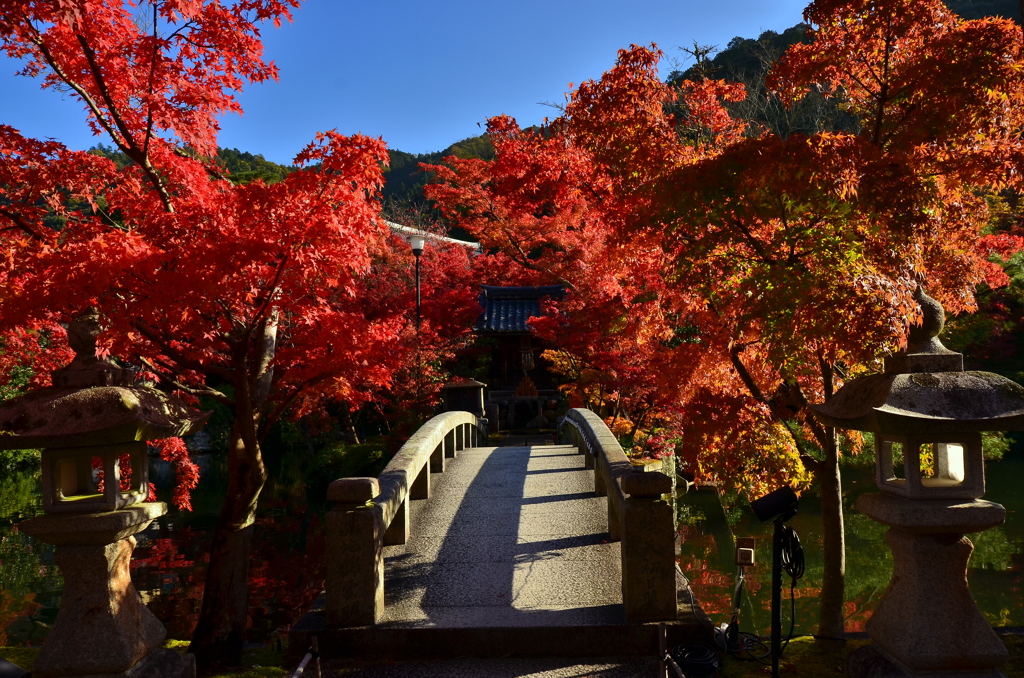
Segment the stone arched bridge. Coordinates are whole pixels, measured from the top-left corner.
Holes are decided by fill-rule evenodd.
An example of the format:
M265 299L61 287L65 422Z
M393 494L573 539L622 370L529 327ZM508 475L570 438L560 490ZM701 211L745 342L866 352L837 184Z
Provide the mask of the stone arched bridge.
M323 654L400 657L657 655L659 626L664 623L671 645L700 637L710 624L693 600L685 578L675 564L675 534L671 476L655 471L638 472L600 418L589 410L571 409L559 430L559 444L488 445L484 421L467 412L449 412L433 418L411 437L378 478L345 478L331 484L328 498L336 503L328 518L328 578L324 597L291 631L290 648L305 648L316 635Z

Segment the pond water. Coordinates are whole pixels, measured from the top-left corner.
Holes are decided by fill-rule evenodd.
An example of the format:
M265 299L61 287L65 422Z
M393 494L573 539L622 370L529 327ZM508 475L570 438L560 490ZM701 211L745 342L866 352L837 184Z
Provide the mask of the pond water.
M304 487L298 474L281 473L261 497L250 578L250 627L246 640L264 644L282 636L311 604L323 587L323 514L306 503ZM728 621L736 569L733 563L733 537L756 536L758 565L747 570L748 596L742 610L741 629L766 634L769 626L771 524L761 525L746 506L723 506L711 488L682 496L679 509L682 540L680 563L704 609L716 623ZM132 567L133 581L152 611L167 625L170 638L188 639L198 618L211 533L226 484L224 472L213 464L193 495L194 513L172 510L139 536ZM53 564L53 548L17 532L16 523L40 512L38 472L22 471L0 476L0 645L40 643L56 616L63 585L59 571ZM988 491L985 498L1007 506L1007 524L971 537L976 546L969 574L970 588L987 618L995 626L1024 625L1024 606L1020 568L1024 550L1024 496L1019 478L1024 478L1024 460L1007 460L988 464ZM884 527L849 508L860 493L875 491L872 468L845 468L843 473L847 547L847 631L861 631L887 585L892 565ZM795 589L796 633L814 632L822 575L820 502L815 495L806 492L792 524L801 537L807 560L806 574ZM784 586L784 631L789 627L789 582Z
M689 578L698 601L716 624L729 621L735 574L733 537L755 537L757 541L757 566L746 569L747 595L741 608L740 629L767 635L770 629L771 538L772 523L761 524L746 505L730 506L719 502L713 487L680 496L679 514L682 539L680 565ZM989 622L995 626L1024 626L1024 595L1021 590L1021 567L1024 551L1024 492L1020 483L1024 475L1024 460L987 461L987 491L984 499L1004 504L1008 512L1005 525L969 537L976 546L969 565L968 579L971 591ZM859 494L876 491L873 467L843 468L843 497L846 538L846 631L861 631L888 585L892 570L892 557L884 538L887 528L852 509ZM820 497L809 492L802 495L798 514L790 523L800 536L806 559L806 572L795 588L795 634L815 633L822 580L822 527ZM789 577L783 574L783 633L788 632L791 613Z
M294 480L268 483L261 497L253 543L253 554L250 572L248 642L267 643L286 635L288 628L310 607L324 584L324 543L322 514L307 505L303 484ZM215 463L204 474L198 488L193 493L194 512L170 511L137 536L137 545L131 565L133 582L150 609L167 626L169 639L190 639L201 608L205 567L209 558L210 540L226 485L226 474ZM18 532L16 523L41 512L38 472L28 470L10 473L0 479L0 645L39 644L56 618L64 582L53 562L53 548ZM169 501L169 490L158 488L158 498Z

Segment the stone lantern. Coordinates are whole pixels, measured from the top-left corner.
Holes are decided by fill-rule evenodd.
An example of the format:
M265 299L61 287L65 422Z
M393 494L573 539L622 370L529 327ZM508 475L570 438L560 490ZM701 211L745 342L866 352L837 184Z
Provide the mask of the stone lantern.
M444 411L468 411L479 417L484 417L484 390L487 385L474 379L462 379L443 384L442 390L444 405Z
M194 658L159 648L167 634L165 628L143 603L130 578L129 565L137 534L168 510L164 502L147 502L148 486L147 440L186 435L201 428L210 414L193 411L180 400L151 388L134 386L134 374L94 355L99 327L98 313L90 312L69 326L69 338L76 355L71 365L53 372L54 385L0 404L0 449L42 448L43 507L45 514L19 523L19 531L57 547L53 558L65 577L65 587L58 616L33 666L32 675L41 678L84 676L110 678L187 678L195 675ZM121 488L120 459L126 454L131 470L131 487ZM102 469L102 492L98 481Z
M810 407L818 419L830 427L873 432L875 439L877 493L861 495L855 505L860 512L890 527L886 537L894 556L894 576L866 628L874 643L850 655L848 671L853 678L902 678L910 676L948 676L952 678L995 678L1003 675L997 669L1009 659L1007 651L978 608L967 586L967 565L974 546L964 534L980 532L1005 522L1005 510L1001 505L979 499L985 490L981 435L983 431L1024 430L1024 387L993 373L963 371L963 355L945 349L937 337L944 325L944 309L919 288L914 296L922 307L923 323L911 330L907 350L887 359L884 373L851 380L826 403ZM922 456L932 455L931 473L922 472Z

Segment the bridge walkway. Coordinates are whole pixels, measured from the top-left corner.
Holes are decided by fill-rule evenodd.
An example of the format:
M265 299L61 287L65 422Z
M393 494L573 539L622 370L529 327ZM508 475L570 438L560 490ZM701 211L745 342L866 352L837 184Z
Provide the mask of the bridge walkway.
M445 474L435 475L430 500L411 502L411 537L405 545L385 547L385 611L378 627L536 627L626 624L622 603L619 544L608 542L606 500L593 493L593 472L584 468L584 457L571 445L520 445L516 446L468 448L449 461Z
M678 568L665 567L665 548L671 549L671 533L665 532L667 514L642 479L622 476L625 457L607 430L593 435L602 455L600 479L595 477L591 452L581 453L575 445L552 445L550 439L508 438L502 447L448 447L452 437L436 417L405 444L412 450L433 450L430 467L401 451L382 474L381 488L372 503L335 507L331 514L355 531L335 533L334 568L339 615L352 602L363 605L360 619L368 619L366 585L377 581L383 597L370 623L331 622L330 589L289 632L289 652L297 652L318 636L321 652L328 658L400 660L478 658L541 658L654 657L664 629L669 646L706 639L710 625ZM424 476L441 454L440 435L444 435L445 472L429 472L429 498L409 491L405 544L385 546L380 532L366 531L378 515L377 529L386 528L390 521L384 514L395 501L395 473ZM380 566L378 578L366 580L368 557ZM352 479L339 487L368 488L372 479ZM637 568L628 579L622 567L623 552ZM666 592L675 608L670 615L647 604L664 606ZM595 488L614 488L615 495L599 496ZM665 477L650 475L660 489ZM459 418L459 412L438 417Z

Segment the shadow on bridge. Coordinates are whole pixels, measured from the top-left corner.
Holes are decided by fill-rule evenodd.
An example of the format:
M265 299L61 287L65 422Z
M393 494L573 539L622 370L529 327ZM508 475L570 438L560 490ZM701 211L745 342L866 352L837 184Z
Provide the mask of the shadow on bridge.
M460 452L436 482L430 500L413 502L411 536L405 545L385 548L386 580L384 626L496 627L585 625L625 623L620 585L621 575L617 545L608 542L604 500L593 493L592 472L585 470L583 457L569 446L505 446L494 448L471 448Z

